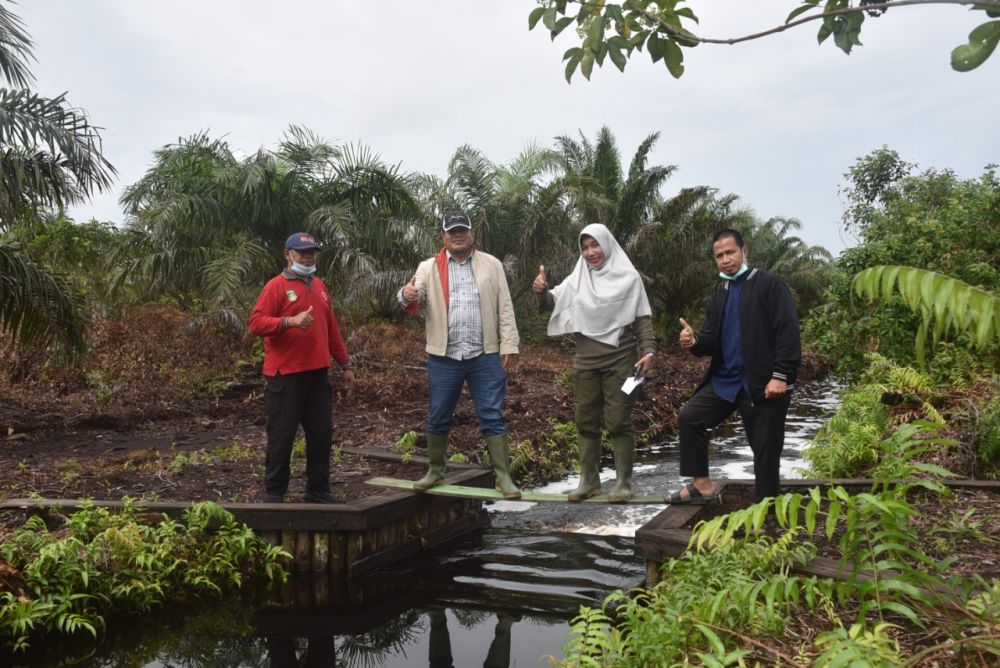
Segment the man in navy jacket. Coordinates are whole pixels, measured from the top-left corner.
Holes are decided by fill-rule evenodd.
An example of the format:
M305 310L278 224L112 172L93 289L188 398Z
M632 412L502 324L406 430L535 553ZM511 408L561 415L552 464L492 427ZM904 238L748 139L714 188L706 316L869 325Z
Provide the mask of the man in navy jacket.
M790 292L782 280L769 272L747 267L743 237L734 229L722 229L713 238L713 255L724 284L711 297L702 326L697 333L681 318L680 345L698 356L711 356L710 368L693 396L680 411L679 422L682 476L692 476L694 481L666 498L669 503L688 503L702 501L718 495L718 488L710 478L708 464L708 433L737 410L740 414L754 458L755 488L757 501L780 493L779 472L786 416L801 357L799 322Z

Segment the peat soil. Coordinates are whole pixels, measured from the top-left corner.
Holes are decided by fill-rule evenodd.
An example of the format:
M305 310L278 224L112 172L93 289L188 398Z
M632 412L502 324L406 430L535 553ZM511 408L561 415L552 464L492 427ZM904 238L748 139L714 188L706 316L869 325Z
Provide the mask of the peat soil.
M195 375L197 359L162 352L186 337L189 356L213 346L220 333L204 334L195 347L177 321L175 329L165 328L162 312L148 326L161 329L138 341L107 326L102 349L117 346L119 355L98 352L105 367L89 371L80 383L49 373L44 380L5 381L0 387L0 499L22 497L116 499L128 496L139 499L170 501L208 500L252 502L262 500L265 442L265 411L259 366L233 364L232 378L183 394L177 388ZM419 477L422 468L351 454L356 447L400 452L399 439L412 431L416 436L412 456L425 456L423 429L427 408L427 385L423 333L420 328L397 325L373 325L354 329L346 338L357 368L357 386L352 394L345 393L339 374L334 373L334 453L331 469L331 490L346 502L381 491L364 482L374 476ZM560 341L522 345L516 366L509 375L505 413L512 443L527 441L542 461L567 463L568 454L551 450L560 444L544 437L552 421L568 422L574 419L569 381L572 346ZM641 440L660 440L674 433L677 411L702 376L705 362L677 350L658 353L655 371L643 386L634 419ZM485 451L470 397L464 391L456 412L449 454L462 453L470 464L481 464ZM304 491L304 459L298 450L293 456L293 475L288 500L295 501ZM518 477L536 482L543 471L525 470ZM202 361L205 366L227 362L215 357Z

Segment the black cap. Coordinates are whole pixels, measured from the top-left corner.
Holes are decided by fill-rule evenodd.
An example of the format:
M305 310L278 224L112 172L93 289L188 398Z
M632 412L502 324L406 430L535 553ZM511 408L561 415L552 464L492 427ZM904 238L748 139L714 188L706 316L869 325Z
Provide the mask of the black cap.
M471 229L471 224L467 215L459 211L455 211L444 214L442 227L443 231L448 231L457 228L462 228Z

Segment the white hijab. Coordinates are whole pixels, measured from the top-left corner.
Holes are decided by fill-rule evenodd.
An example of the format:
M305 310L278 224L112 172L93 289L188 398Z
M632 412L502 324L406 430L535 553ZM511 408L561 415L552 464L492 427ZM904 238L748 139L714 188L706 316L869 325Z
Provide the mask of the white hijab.
M594 238L604 253L606 262L599 268L592 268L581 254L572 273L561 283L552 290L555 306L547 328L548 335L553 336L577 332L608 345L617 346L624 327L631 324L640 317L652 314L641 278L622 248L603 224L590 224L580 232L579 243L585 235Z

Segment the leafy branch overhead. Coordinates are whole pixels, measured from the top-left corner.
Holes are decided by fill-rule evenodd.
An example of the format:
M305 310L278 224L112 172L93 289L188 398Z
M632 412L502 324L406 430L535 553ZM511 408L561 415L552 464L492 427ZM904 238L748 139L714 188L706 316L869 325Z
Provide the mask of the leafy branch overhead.
M529 14L529 30L541 23L553 40L574 23L582 43L564 52L565 76L569 82L577 69L589 80L595 64L600 68L608 59L622 72L633 53L645 50L654 63L662 61L671 75L678 79L684 72L684 48L691 48L704 43L729 45L761 38L815 21L820 21L817 37L820 44L832 36L835 45L849 55L855 45L861 45L860 34L866 17L879 17L891 8L914 5L944 4L967 5L973 11L981 11L991 18L1000 18L1000 0L854 0L805 0L790 13L783 24L764 31L733 38L708 38L697 35L683 23L698 24L698 18L692 9L684 5L687 0L628 0L622 3L608 3L603 0L540 0L540 5ZM953 69L964 72L977 68L990 57L1000 41L1000 21L986 21L970 32L968 42L955 48L950 56Z

